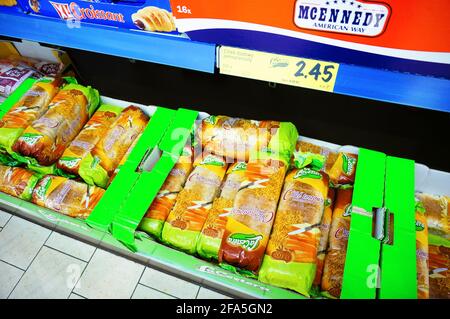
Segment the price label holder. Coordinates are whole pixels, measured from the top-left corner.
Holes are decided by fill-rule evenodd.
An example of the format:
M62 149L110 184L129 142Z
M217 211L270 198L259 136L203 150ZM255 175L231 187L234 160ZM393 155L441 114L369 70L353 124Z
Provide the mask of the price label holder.
M218 66L221 74L225 74L260 80L313 89L325 91L329 92L333 92L339 68L339 64L335 63L303 58L276 54L223 46L218 48Z

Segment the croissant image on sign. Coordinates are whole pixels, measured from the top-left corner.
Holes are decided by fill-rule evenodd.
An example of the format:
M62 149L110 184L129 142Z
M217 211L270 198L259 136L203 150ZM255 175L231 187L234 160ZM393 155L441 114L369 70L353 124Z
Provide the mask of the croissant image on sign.
M344 33L354 35L372 37L376 37L383 33L387 25L390 16L391 10L387 4L379 2L371 2L351 0L297 0L295 6L294 19L294 23L300 28L330 32Z
M151 6L140 9L132 15L132 19L134 24L140 29L147 31L171 32L176 30L175 23L173 15L169 12L167 10L152 6Z

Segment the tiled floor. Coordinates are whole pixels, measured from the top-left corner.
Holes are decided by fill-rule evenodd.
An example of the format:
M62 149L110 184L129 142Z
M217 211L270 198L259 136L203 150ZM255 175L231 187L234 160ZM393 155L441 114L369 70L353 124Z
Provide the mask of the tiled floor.
M10 214L0 211L0 299L11 298L55 298L59 299L122 298L145 299L197 298L223 299L228 297L206 288L142 265L50 230Z

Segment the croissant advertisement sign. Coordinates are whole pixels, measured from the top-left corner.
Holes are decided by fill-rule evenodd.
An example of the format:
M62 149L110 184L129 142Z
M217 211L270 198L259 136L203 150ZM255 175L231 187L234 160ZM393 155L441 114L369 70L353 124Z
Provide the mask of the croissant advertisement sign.
M450 0L290 0L278 1L234 0L220 1L198 0L171 0L172 11L176 19L177 30L185 34L192 40L214 43L228 46L301 57L404 72L450 78L450 44L448 40Z
M57 18L67 21L68 27L82 27L81 22L86 22L106 25L123 28L152 32L162 32L176 34L175 20L172 14L170 0L140 0L123 2L110 0L95 1L73 0L59 0L55 1L43 0L19 0L20 4L24 10L35 15L40 15Z
M382 3L366 3L354 0L297 0L295 7L294 22L300 28L323 31L336 32L364 36L379 36L384 30L390 17L390 7Z

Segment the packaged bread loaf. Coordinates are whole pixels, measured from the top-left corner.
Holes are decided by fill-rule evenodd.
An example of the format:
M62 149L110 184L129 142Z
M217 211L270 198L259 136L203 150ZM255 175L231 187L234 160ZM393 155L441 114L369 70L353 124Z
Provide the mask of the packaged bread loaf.
M429 242L428 252L429 260L429 299L450 299L450 270L449 272L450 264L450 240L434 235L429 235Z
M328 192L329 179L325 173L307 167L299 169L294 169L289 172L285 180L272 232L267 247L262 265L258 275L260 281L284 288L288 288L308 296L314 280L317 266L317 256L321 234L320 226L324 211Z
M62 156L57 163L57 167L69 173L76 175L80 175L79 171L82 163L89 155L95 146L112 124L122 109L118 107L106 105L101 105L86 124L81 131L65 150Z
M341 293L344 268L349 234L350 228L351 208L353 189L351 186L347 186L338 189L337 192L329 236L329 247L324 261L324 265L321 283L321 290L322 294L328 297L339 298Z
M42 79L35 82L32 86L12 107L0 120L0 150L4 150L11 153L13 145L26 128L47 111L50 102L57 93L62 82L61 77L53 80L47 79Z
M416 201L415 225L416 231L416 259L417 277L418 299L429 299L429 279L428 256L428 229L427 222L423 205L420 201Z
M39 177L33 172L29 170L23 168L17 167L11 167L0 165L0 191L9 195L14 196L27 201L31 200L32 192L35 186L39 182Z
M182 153L177 162L169 174L141 222L139 228L154 237L160 239L163 226L176 201L178 195L182 189L192 169L193 163L193 158L192 160L193 153L190 145L186 144Z
M129 106L122 111L95 146L91 152L83 162L81 166L80 175L87 184L99 186L105 188L110 178L129 148L132 144L144 130L150 118L139 108L135 106Z
M221 186L220 195L215 199L198 239L197 244L197 254L206 259L218 259L218 254L225 229L227 219L233 207L234 199L239 189L241 184L244 179L247 166L246 162L237 162L230 165L227 171L225 179Z
M233 208L228 216L224 234L221 244L218 261L221 263L225 263L241 270L251 276L257 273L260 267L270 234L275 216L278 201L283 184L286 171L286 165L280 161L262 160L248 162L244 179L236 196L234 201Z
M112 175L109 179L107 185L107 187L111 184L114 179L119 172L121 168L127 161L130 154L136 145L140 138L142 134L141 132L135 139L128 149L124 156L122 158L119 164L114 171Z
M428 227L429 233L448 238L448 202L445 196L434 195L423 193L416 193L417 200L420 200L423 204L425 211Z
M99 100L98 92L94 89L71 83L63 87L52 100L46 112L29 126L25 130L12 147L13 151L27 158L27 162L36 163L43 166L49 166L56 163L72 140L76 137L86 123L96 108Z
M198 236L205 222L214 200L218 193L227 168L227 165L223 157L209 154L198 156L194 163L194 167L187 180L184 187L177 197L176 202L169 214L164 224L161 237L162 241L171 246L185 251L192 254L196 252L196 245Z
M336 160L329 171L329 175L331 182L335 185L340 185L353 184L355 179L357 160L358 156L356 154L341 152L339 153Z
M59 176L51 175L47 175L42 178L33 190L32 202L38 205L72 217L87 218L100 200L104 193L104 190L98 187L89 185Z
M247 165L244 178L234 199L233 208L228 216L219 252L218 260L222 267L245 274L252 277L256 276L261 264L275 217L277 206L287 169L297 141L298 133L294 125L290 123L282 122L277 130L276 134L271 138L268 146L261 149L253 150L250 154L250 159Z
M317 259L317 268L315 277L313 285L315 287L316 293L320 286L323 272L324 262L328 245L329 236L331 225L333 208L334 208L335 193L335 189L330 187L328 190L327 199L325 203L325 207L324 212L320 226L321 234L318 248Z
M250 153L254 151L260 150L269 145L271 139L277 132L280 127L281 123L274 121L257 121L238 118L234 118L218 115L220 116L211 116L203 120L201 127L200 140L205 151L240 161L248 161Z

